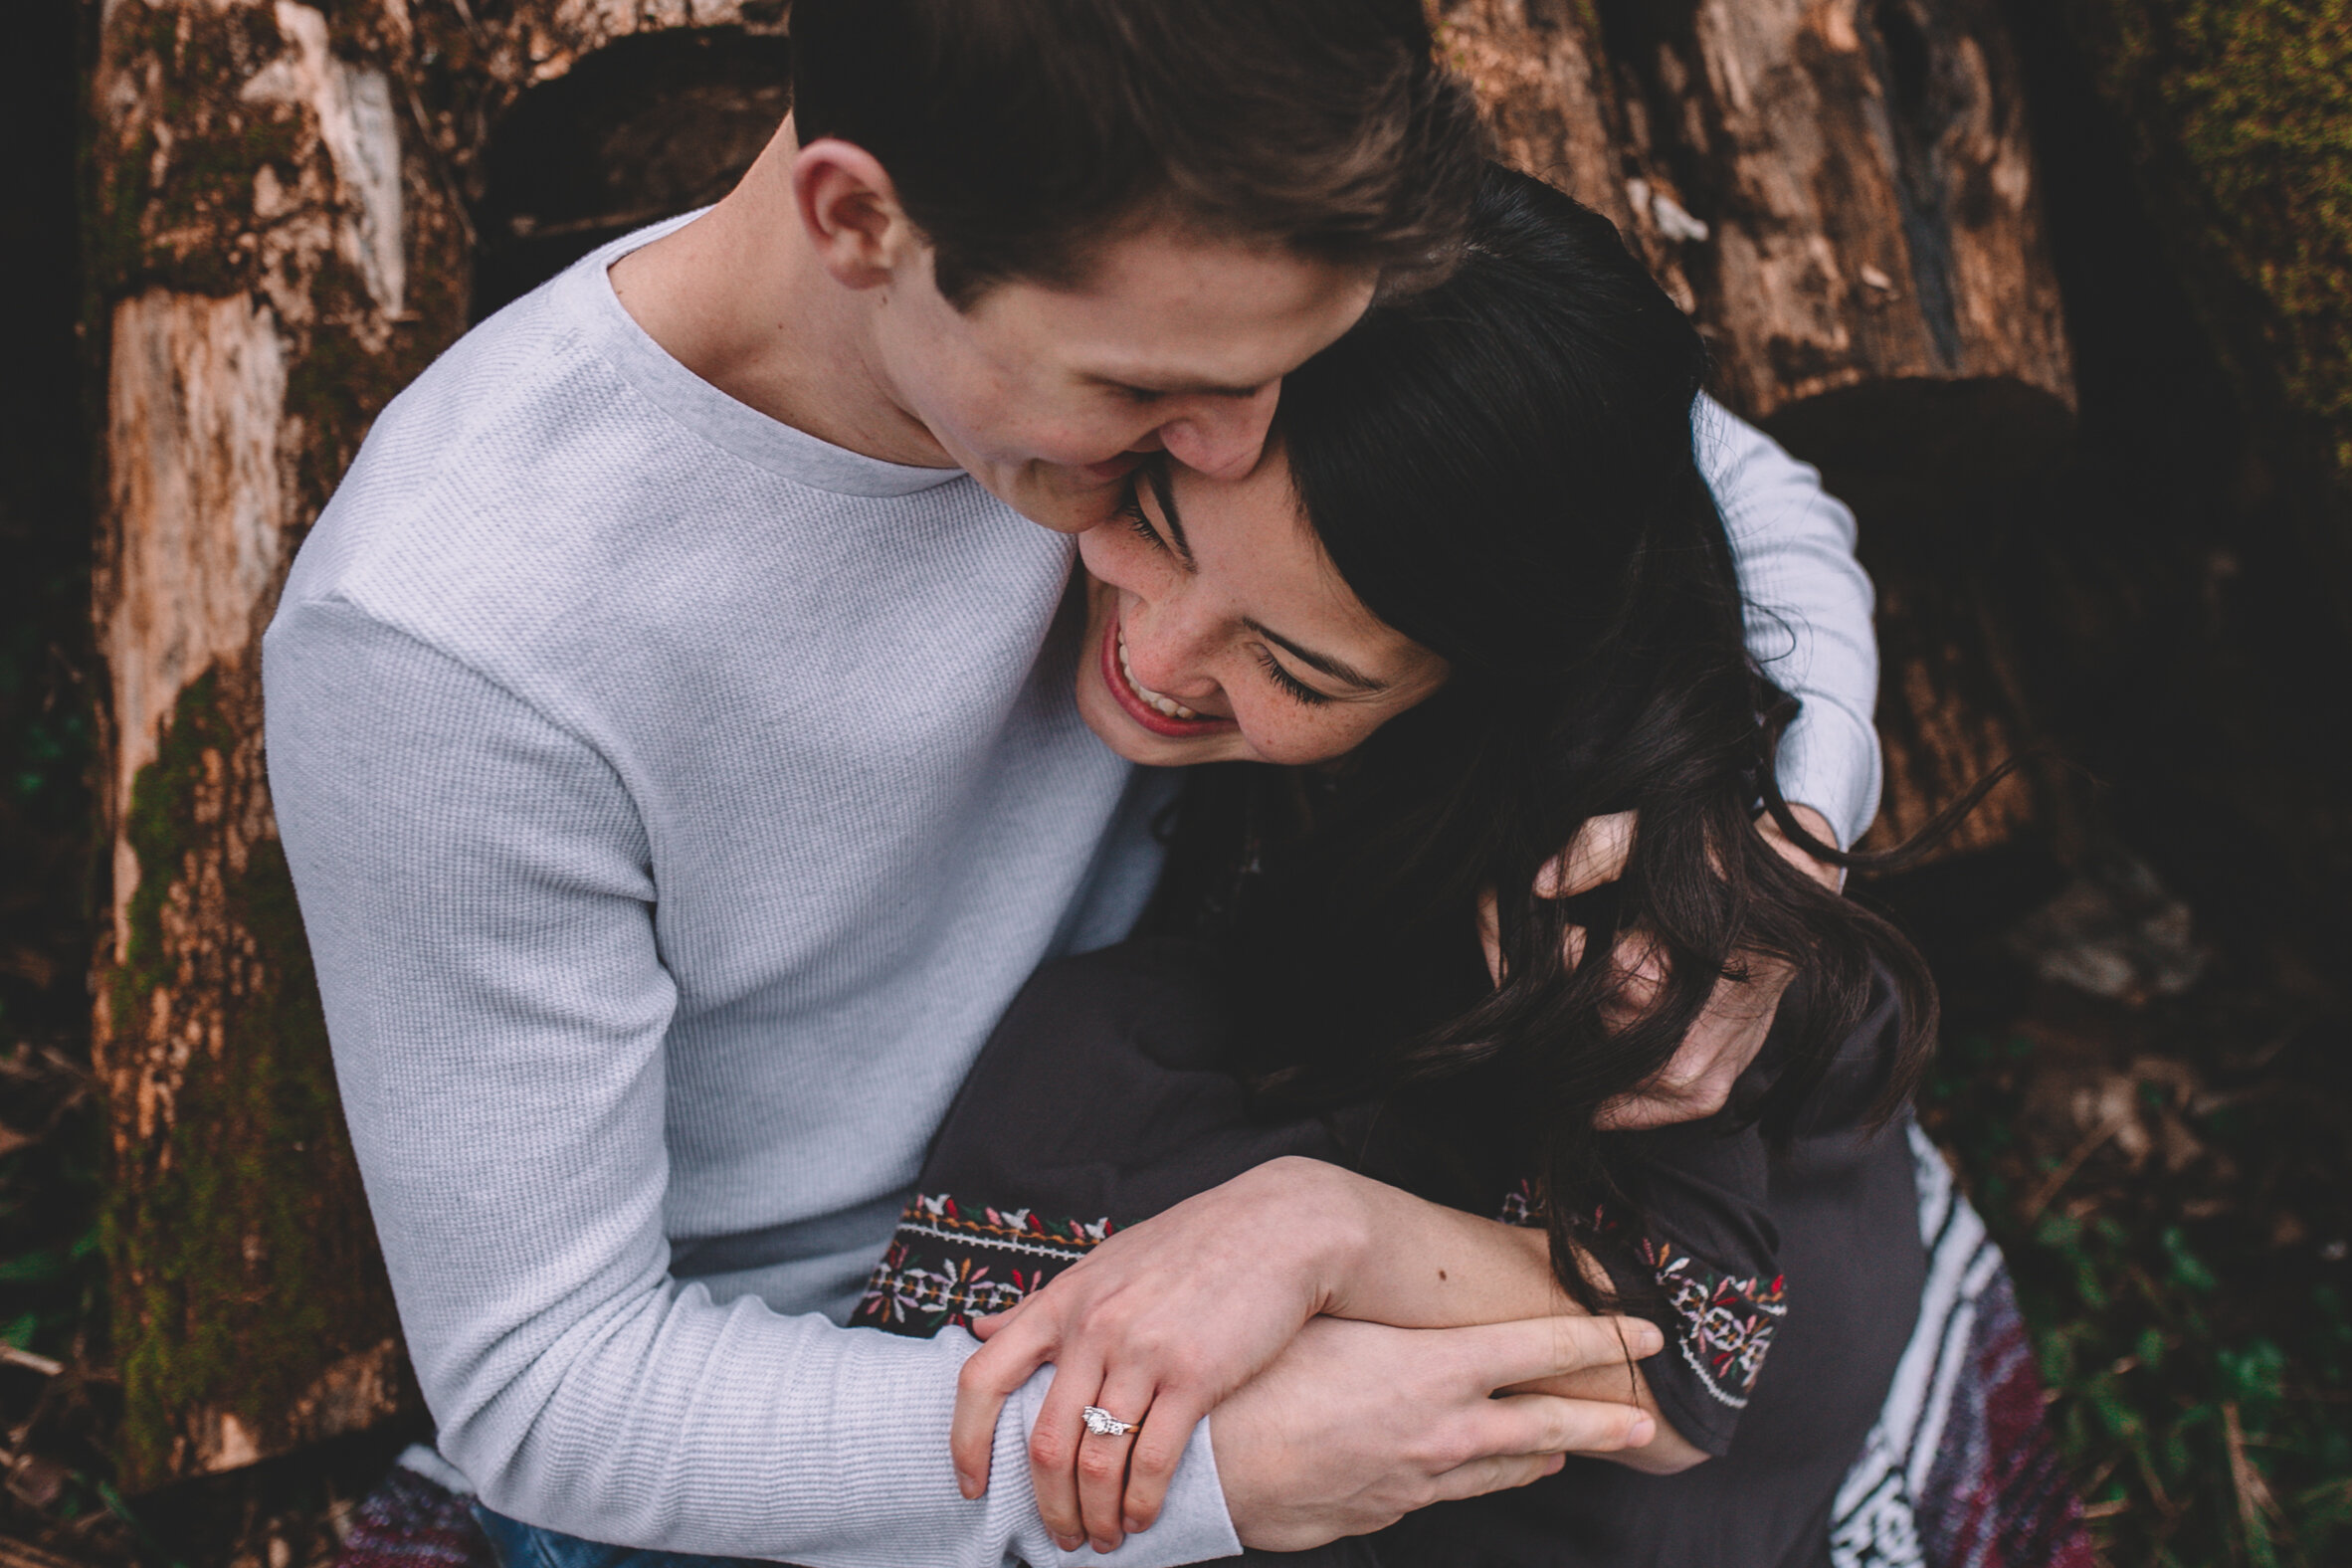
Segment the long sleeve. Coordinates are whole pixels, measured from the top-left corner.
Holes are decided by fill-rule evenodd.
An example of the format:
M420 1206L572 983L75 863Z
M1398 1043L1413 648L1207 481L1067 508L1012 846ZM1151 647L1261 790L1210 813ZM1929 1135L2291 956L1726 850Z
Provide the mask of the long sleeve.
M1696 419L1699 457L1724 515L1745 596L1748 646L1772 680L1801 700L1801 711L1782 739L1777 778L1787 800L1820 810L1846 848L1857 843L1876 815L1883 765L1873 722L1878 675L1871 583L1855 556L1856 527L1852 511L1822 489L1819 474L1710 399L1702 397Z
M320 981L343 1100L414 1362L448 1455L497 1510L600 1541L839 1568L1066 1563L1039 1523L1024 1453L1035 1388L999 1422L992 1489L976 1502L957 1495L945 1446L956 1373L974 1342L960 1332L921 1342L772 1310L753 1294L720 1303L702 1283L674 1279L663 1220L673 1161L665 1126L676 1084L668 1038L682 998L656 932L658 846L612 758L508 689L342 600L289 601L265 644L271 782ZM1145 1568L1237 1551L1202 1425L1162 1523L1113 1556Z

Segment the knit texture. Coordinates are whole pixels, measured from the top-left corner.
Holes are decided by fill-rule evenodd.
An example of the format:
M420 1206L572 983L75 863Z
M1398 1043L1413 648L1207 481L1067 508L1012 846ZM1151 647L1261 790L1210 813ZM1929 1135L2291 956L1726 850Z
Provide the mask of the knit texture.
M1063 1562L1040 1526L1021 1454L1034 1387L999 1427L994 1485L979 1502L956 1495L944 1451L964 1334L921 1343L844 1327L950 1098L1004 1007L1041 960L1122 938L1158 872L1149 822L1174 780L1121 763L1077 718L1069 540L1019 517L958 472L895 467L835 448L739 405L667 356L619 306L605 268L667 225L606 248L471 333L386 410L298 557L264 649L272 790L315 957L345 1109L415 1364L448 1456L498 1512L598 1541L833 1567ZM1742 560L1804 624L1844 616L1837 648L1868 647L1867 586L1851 560L1851 517L1764 438L1727 420L1711 444L1743 485ZM1113 1563L1188 1563L1237 1550L1202 1426L1160 1522L1113 1555ZM1874 786L1875 752L1845 736L1802 752L1823 775L1783 781L1846 830ZM1808 712L1868 708L1874 667L1807 653Z
M1035 1515L1019 1409L1005 1417L989 1495L957 1496L944 1443L965 1336L924 1345L839 1327L884 1242L932 1130L1005 1003L1043 958L1123 936L1157 875L1146 818L1165 776L1138 774L1098 744L1074 713L1075 633L1058 619L1072 548L954 473L878 464L765 420L692 376L643 337L595 265L573 271L466 338L389 408L299 557L264 650L273 790L320 977L344 1103L414 1359L447 1455L499 1511L598 1540L840 1567L1060 1561ZM1236 1549L1202 1435L1167 1518L1137 1541L1137 1563L1189 1562Z

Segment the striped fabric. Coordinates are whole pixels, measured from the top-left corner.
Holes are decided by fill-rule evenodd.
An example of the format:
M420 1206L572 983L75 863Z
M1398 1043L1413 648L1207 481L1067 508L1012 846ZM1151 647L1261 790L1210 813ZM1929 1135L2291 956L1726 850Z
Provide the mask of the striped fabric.
M2080 1509L2043 1416L2042 1387L2008 1271L1981 1218L1962 1195L1940 1153L1915 1125L1909 1130L1918 1172L1921 1232L1931 1254L1919 1319L1879 1419L1834 1504L1831 1549L1834 1568L2089 1568L2094 1559Z

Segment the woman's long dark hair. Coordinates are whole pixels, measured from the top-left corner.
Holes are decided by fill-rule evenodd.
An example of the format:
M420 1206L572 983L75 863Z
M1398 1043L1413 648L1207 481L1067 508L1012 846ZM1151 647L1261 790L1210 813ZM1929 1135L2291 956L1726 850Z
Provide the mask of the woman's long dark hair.
M1469 256L1446 284L1376 311L1285 382L1276 429L1304 512L1337 569L1373 614L1452 664L1448 685L1320 778L1258 769L1246 787L1256 889L1234 922L1265 1080L1288 1087L1479 1081L1478 1102L1536 1169L1561 1283L1588 1307L1606 1303L1574 1259L1595 1246L1590 1219L1612 1188L1596 1117L1605 1103L1656 1079L1722 980L1759 955L1799 966L1780 1023L1788 1048L1766 1094L1735 1111L1773 1125L1811 1090L1870 1005L1875 970L1890 976L1904 1009L1899 1055L1878 1109L1890 1115L1914 1087L1934 1034L1935 990L1920 957L1891 925L1797 872L1756 830L1760 809L1794 830L1772 779L1778 728L1792 706L1746 654L1740 592L1724 526L1694 454L1693 407L1707 365L1702 339L1601 216L1535 180L1493 167L1482 184ZM1575 900L1537 896L1538 874L1592 817L1639 812L1633 855L1613 887ZM1621 984L1609 957L1622 932L1654 945L1666 977L1654 1003L1629 1023L1608 1013ZM1489 987L1470 933L1480 893L1496 892L1505 978ZM1563 957L1570 925L1590 931L1579 961Z

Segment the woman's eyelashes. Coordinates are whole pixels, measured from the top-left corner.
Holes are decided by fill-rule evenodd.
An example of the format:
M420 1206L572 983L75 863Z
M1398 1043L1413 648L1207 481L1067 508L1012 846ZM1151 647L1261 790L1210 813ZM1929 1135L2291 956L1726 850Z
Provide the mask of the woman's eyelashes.
M1255 656L1274 685L1286 694L1302 704L1311 706L1324 704L1332 700L1329 695L1306 686L1287 671L1265 648L1255 649Z
M1170 553L1167 545L1153 526L1137 498L1131 495L1117 513L1128 525L1131 531L1146 542L1154 549L1163 553Z
M1262 646L1254 650L1254 656L1274 685L1287 696L1304 705L1320 705L1334 700L1328 695L1307 686L1287 671ZM1173 556L1174 552L1151 521L1137 496L1131 493L1117 513L1135 535L1156 551Z

